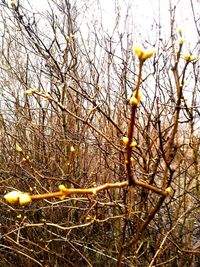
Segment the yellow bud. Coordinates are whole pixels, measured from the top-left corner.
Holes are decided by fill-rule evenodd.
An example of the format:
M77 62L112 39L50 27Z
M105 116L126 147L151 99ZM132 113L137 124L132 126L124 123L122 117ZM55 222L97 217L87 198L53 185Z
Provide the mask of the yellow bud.
M36 89L28 89L30 90L26 90L25 93L26 94L34 94L36 91Z
M183 45L184 41L184 39L182 37L179 41L179 45Z
M190 62L196 60L198 60L198 57L194 55L184 54L183 56L186 61Z
M137 145L137 144L134 140L131 144L131 147L136 147Z
M71 152L75 152L75 149L72 145L70 149Z
M64 200L66 196L64 194L58 198L61 200Z
M24 193L20 195L19 200L19 204L21 205L25 205L31 202L32 201L30 195L26 193Z
M181 36L182 32L182 28L179 28L178 31L178 32Z
M137 44L132 47L133 53L135 53L139 59L141 59L144 53L143 48L142 48L138 45Z
M97 186L96 182L92 182L91 186L96 187Z
M16 151L18 152L22 152L23 151L21 147L18 145L16 145Z
M18 213L17 218L21 219L19 218L22 218L22 216L23 215L19 214Z
M137 99L138 103L140 102L142 97L142 93L140 89L138 92ZM135 97L136 99L136 91L133 92L133 97Z
M144 59L144 61L149 58L153 56L156 52L155 50L148 50L143 54L142 59L143 61Z
M190 61L193 61L198 60L198 57L195 55L191 55L190 57Z
M127 145L129 141L128 137L123 137L123 139L122 139L124 144Z
M68 189L63 185L62 184L58 186L58 189L61 191L66 191Z
M131 162L134 162L134 158L132 157L130 158Z
M183 56L186 61L189 61L190 59L190 55L188 54L184 54Z
M97 193L96 189L93 189L92 192L95 196Z
M4 196L5 200L11 204L15 204L18 203L19 199L19 198L22 194L22 192L18 191L12 191L8 193Z
M87 215L86 220L91 220L92 218L92 216L91 215Z
M15 6L15 1L14 0L10 0L10 3L11 7Z
M135 53L140 60L144 62L145 60L149 58L155 54L155 50L145 50L138 45L134 45L132 48L134 54Z
M130 104L133 105L137 105L138 103L138 101L136 97L134 96L133 95L130 99Z
M173 188L169 187L165 189L166 194L168 194L168 195L172 193L172 189Z

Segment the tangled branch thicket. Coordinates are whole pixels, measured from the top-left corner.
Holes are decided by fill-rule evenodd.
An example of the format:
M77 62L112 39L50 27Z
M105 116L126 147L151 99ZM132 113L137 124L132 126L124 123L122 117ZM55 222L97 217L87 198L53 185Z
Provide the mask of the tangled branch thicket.
M176 8L171 0L169 14L171 32L168 36L161 32L162 24L155 24L153 30L157 33L154 40L149 37L156 51L144 49L137 45L132 48L137 39L138 34L134 29L129 12L129 5L125 18L119 15L127 9L116 2L116 20L112 34L104 29L104 25L97 15L101 13L100 1L88 1L50 0L44 12L38 13L24 1L5 1L0 4L1 20L0 30L1 34L0 91L1 108L0 113L0 172L1 208L0 231L0 266L144 266L197 266L200 261L199 200L200 189L199 180L199 71L199 62L197 57L187 51L182 30L178 30L175 24ZM199 16L192 0L190 4L199 37L198 26ZM146 40L142 45L146 48L150 46ZM199 44L196 44L196 53L199 53Z

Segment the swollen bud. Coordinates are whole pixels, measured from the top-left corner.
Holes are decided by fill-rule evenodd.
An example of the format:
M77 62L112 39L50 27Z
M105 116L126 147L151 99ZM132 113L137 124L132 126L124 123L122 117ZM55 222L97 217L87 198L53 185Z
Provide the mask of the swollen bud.
M34 94L36 91L36 89L28 89L30 90L26 90L25 93L26 94Z
M170 195L172 193L172 189L173 188L169 187L165 189L165 193L168 195Z
M142 59L145 60L153 56L156 52L155 50L147 50L143 55Z
M189 62L198 60L198 57L194 55L184 54L183 56L186 61Z
M134 97L137 99L138 103L140 102L142 97L142 93L141 90L139 90L137 96L136 98L136 92L135 90L133 93L133 97Z
M21 205L25 205L31 202L32 201L30 195L26 193L24 193L20 195L19 200L19 204Z
M16 145L16 151L18 152L22 152L24 150L18 145Z
M22 192L18 191L12 191L8 193L4 196L5 200L11 204L15 204L18 203L19 199L19 198L22 194Z
M128 137L123 137L123 139L122 139L124 144L127 145L129 141Z
M155 50L145 50L138 45L134 45L132 48L134 54L136 54L136 55L139 59L139 60L144 62L147 59L153 56L156 52Z
M133 105L137 105L138 103L138 99L134 96L133 95L130 99L130 104Z

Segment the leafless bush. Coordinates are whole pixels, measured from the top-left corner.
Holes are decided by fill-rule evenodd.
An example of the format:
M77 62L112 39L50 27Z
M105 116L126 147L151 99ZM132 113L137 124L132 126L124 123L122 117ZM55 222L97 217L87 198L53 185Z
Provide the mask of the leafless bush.
M132 52L132 46L138 34L129 32L136 26L131 22L130 3L122 7L116 0L115 11L115 24L111 35L97 15L101 13L101 2L58 0L50 0L46 11L38 13L24 1L1 2L1 58L0 69L1 99L0 130L1 134L0 152L1 194L18 190L30 196L31 203L25 206L18 205L14 206L2 199L0 255L2 266L187 266L197 266L200 260L199 253L199 154L198 118L199 114L199 61L193 57L193 51L189 54L185 54L184 33L175 26L176 8L171 1L170 8L170 36L162 34L162 24L155 24L153 30L157 34L154 40L150 37L149 42L154 42L155 55L146 60L139 47L135 47L136 57ZM196 8L198 4L190 0L190 6L198 33L199 15ZM150 45L146 39L142 44L145 48ZM143 95L140 103L139 98L141 91ZM124 27L121 32L122 18ZM198 54L199 45L195 46ZM125 11L126 16L119 15Z

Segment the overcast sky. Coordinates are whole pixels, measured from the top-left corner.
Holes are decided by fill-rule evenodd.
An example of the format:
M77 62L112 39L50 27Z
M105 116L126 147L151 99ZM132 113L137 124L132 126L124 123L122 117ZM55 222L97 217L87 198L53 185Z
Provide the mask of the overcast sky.
M141 33L142 31L142 36L137 38L144 38L150 35L152 38L155 33L152 29L152 24L158 23L160 22L162 26L162 30L161 33L166 36L170 35L170 15L169 8L170 10L169 0L138 0L126 1L120 0L116 2L118 2L120 7L121 17L125 16L126 8L128 2L132 4L129 5L129 13L133 20L133 24L136 28L136 32ZM176 6L176 22L177 28L182 28L184 38L188 44L196 44L198 38L191 7L190 0L171 0L172 7ZM104 24L107 24L108 28L114 24L115 2L114 0L100 0L101 5L103 10L103 18ZM198 4L198 9L200 12L200 4L196 3L199 1L194 1L196 7Z
M159 22L162 26L161 32L164 38L168 38L170 35L170 23L169 0L100 0L89 0L85 3L92 3L89 10L89 14L85 14L86 19L94 18L101 20L104 27L108 32L112 32L115 24L116 12L119 12L121 24L121 31L125 30L124 29L124 19L126 15L128 9L129 20L132 21L132 25L134 25L134 29L131 29L131 24L130 27L129 32L132 30L139 42L143 39L151 38L152 41L156 32L152 30L152 25ZM182 28L183 32L183 36L188 46L189 46L193 49L198 39L196 28L194 22L191 6L191 0L171 0L172 7L176 6L176 22L177 28ZM47 0L36 0L30 2L35 5L39 12L47 6ZM200 1L193 0L195 9L200 11ZM80 0L78 1L72 0L71 3L75 2L79 5L85 0ZM99 15L99 5L102 11Z

